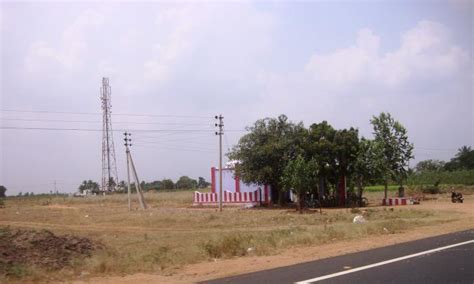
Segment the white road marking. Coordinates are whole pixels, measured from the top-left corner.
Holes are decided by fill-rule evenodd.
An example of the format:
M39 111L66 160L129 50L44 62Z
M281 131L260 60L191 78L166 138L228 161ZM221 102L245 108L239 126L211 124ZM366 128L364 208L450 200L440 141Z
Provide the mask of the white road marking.
M314 278L297 282L294 284L307 284L316 282L327 279L336 277L347 274L353 273L359 271L368 269L392 263L419 256L451 248L468 244L474 242L474 240L469 240L471 241L467 241L450 245L429 250L409 255L388 260L368 265L356 268L335 273Z

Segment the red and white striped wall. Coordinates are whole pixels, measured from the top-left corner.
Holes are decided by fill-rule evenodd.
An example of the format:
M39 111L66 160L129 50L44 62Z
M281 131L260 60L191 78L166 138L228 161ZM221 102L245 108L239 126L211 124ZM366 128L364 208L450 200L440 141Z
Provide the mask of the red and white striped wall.
M246 184L241 181L238 176L235 176L234 169L228 168L222 169L223 175L223 180L222 187L223 197L222 201L226 204L232 204L236 205L241 204L252 204L257 205L270 203L271 199L271 193L270 186L267 185L263 186L259 186L255 184ZM218 202L219 186L216 182L216 177L218 176L219 170L213 167L211 170L211 193L201 193L196 191L194 194L194 205L217 205Z
M263 190L256 190L252 192L235 192L223 191L223 203L230 205L235 205L248 204L259 205L260 203L264 204L268 204L270 200L269 197L269 188L265 186ZM217 205L219 201L217 193L203 193L196 191L194 193L194 205Z
M382 200L382 204L387 206L406 205L413 205L414 203L412 199L408 198L388 198Z

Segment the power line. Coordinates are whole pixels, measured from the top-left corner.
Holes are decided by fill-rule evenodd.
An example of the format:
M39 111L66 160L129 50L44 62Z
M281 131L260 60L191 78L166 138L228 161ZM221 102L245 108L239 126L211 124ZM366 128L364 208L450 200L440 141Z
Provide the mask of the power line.
M75 128L60 128L38 127L27 127L5 126L0 126L0 129L11 130L34 130L57 131L80 131L93 132L102 131L102 129L97 129ZM115 129L112 131L117 132L131 131L138 132L214 132L214 130L206 129ZM243 132L247 130L226 130L227 132L231 131L232 132Z
M102 123L102 121L96 120L69 120L47 119L34 119L12 118L0 118L0 120L5 121L15 121L36 122L50 122L71 123ZM204 125L201 123L192 123L162 122L146 122L126 121L118 121L113 123L118 124L134 124L165 125L176 125L185 126Z
M7 109L1 109L0 112L26 113L30 113L53 114L62 114L85 115L102 115L102 113L84 112L72 112L58 111L36 110L27 110ZM154 114L142 114L122 113L113 113L113 115L121 116L125 116L148 117L161 117L184 118L195 118L208 119L212 119L212 117L205 116L187 115L176 115Z
M57 131L78 131L95 132L102 131L102 129L97 129L75 128L60 128L38 127L22 127L4 126L0 126L0 129L11 130L34 130ZM210 132L214 132L213 130L205 129L115 129L112 131L117 132L131 131L138 132Z

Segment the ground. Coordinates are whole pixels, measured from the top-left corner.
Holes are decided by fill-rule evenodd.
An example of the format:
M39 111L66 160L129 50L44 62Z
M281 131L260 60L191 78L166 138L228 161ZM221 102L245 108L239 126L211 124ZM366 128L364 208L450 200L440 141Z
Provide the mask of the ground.
M192 192L149 194L146 197L152 208L146 211L134 210L128 213L125 196L119 196L84 199L80 198L72 199L66 198L7 200L0 219L0 225L12 228L47 229L59 235L71 234L90 239L105 246L104 250L94 253L91 258L74 267L64 268L53 274L42 271L28 271L26 278L33 281L66 279L80 283L84 282L105 283L127 283L133 281L141 283L186 283L249 272L348 253L465 229L472 229L474 225L474 197L468 194L464 204L454 204L450 202L448 193L430 196L431 200L424 201L419 205L394 207L390 208L375 206L367 208L368 223L358 225L351 222L357 211L349 209L325 209L322 215L312 212L301 215L287 209L249 209L227 208L221 214L212 208L193 208L189 206L192 198ZM380 193L371 193L369 198L374 206L380 198ZM6 279L15 282L15 277Z

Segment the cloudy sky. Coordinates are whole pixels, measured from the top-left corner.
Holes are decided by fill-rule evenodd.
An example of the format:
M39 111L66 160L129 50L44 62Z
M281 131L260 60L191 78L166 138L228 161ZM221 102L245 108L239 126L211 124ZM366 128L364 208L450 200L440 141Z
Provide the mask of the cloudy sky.
M371 137L370 117L387 110L408 129L409 137L415 146L416 161L427 159L450 159L461 145L474 145L473 107L473 1L407 1L327 2L321 1L289 2L140 2L19 2L1 1L1 77L0 184L7 186L10 196L19 192L48 192L56 186L59 191L73 192L83 179L101 180L101 106L99 96L102 77L109 77L112 88L113 124L119 179L125 179L125 154L120 130L127 129L133 133L132 153L141 179L148 181L185 175L209 179L210 167L218 163L218 140L214 133L214 115L222 113L225 121L224 149L229 149L256 119L286 114L292 121L302 121L307 125L327 119L335 128L358 127L362 136ZM94 131L48 130L44 128L89 129Z

